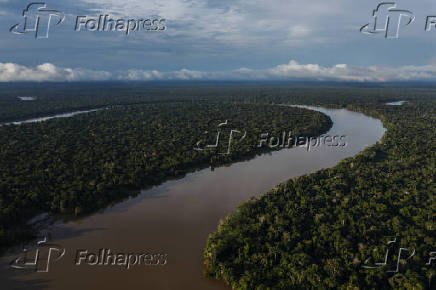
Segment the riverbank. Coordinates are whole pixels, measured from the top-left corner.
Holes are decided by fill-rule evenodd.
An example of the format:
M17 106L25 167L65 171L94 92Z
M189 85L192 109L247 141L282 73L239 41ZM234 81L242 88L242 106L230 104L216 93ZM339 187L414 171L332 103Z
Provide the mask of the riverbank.
M414 104L406 106L387 106L383 104L351 105L347 108L382 119L388 130L381 142L348 159L341 162L335 167L287 181L259 198L242 205L221 223L215 233L210 235L204 255L207 276L226 281L233 289L275 288L280 289L309 288L323 289L332 288L363 288L367 289L432 288L431 267L425 265L434 246L435 226L431 217L434 212L434 174L436 155L435 144L431 140L435 133L434 123L436 108L434 104ZM392 237L408 251L415 253L413 263L405 262L398 271L388 271L392 265L386 265L379 271L375 271L374 262L380 257L376 250L386 244L385 237Z
M248 161L234 163L226 167L219 167L212 171L206 169L187 174L183 179L173 180L143 191L140 195L81 220L55 224L50 229L54 243L63 245L67 250L66 257L57 263L56 272L47 274L45 281L47 289L73 289L79 286L77 279L79 274L81 287L95 283L93 287L120 287L128 276L131 287L141 287L142 281L147 280L149 286L155 289L226 289L225 285L202 277L203 260L202 252L206 238L216 227L220 219L234 211L241 202L247 202L254 196L267 191L285 180L336 165L340 160L352 156L378 141L385 132L380 121L360 114L341 109L324 109L334 124L327 134L346 134L348 146L340 149L326 146L307 151L306 148L295 148L276 151L258 156ZM94 250L101 248L109 248L124 251L140 252L146 249L152 252L162 251L168 254L168 264L161 268L147 271L130 271L126 273L104 268L77 268L68 262L74 259L74 254L78 248ZM11 285L16 285L23 281L21 277L10 277L5 279ZM26 275L26 279L37 279L36 275Z

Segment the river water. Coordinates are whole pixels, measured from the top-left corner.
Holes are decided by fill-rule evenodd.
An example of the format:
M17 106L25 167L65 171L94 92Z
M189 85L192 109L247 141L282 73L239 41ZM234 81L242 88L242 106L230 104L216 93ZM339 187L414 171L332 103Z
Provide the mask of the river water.
M394 106L400 106L407 102L408 101L397 101L393 102L389 102L385 104L387 105Z
M93 109L91 110L82 110L71 112L53 115L51 116L42 117L29 119L27 120L11 122L0 124L0 126L5 125L19 125L29 123L34 123L46 121L51 119L60 118L69 118L79 114L83 114L98 111L103 109Z
M235 210L239 204L267 191L288 179L333 166L343 159L354 155L380 140L385 131L381 121L361 114L343 109L330 109L307 107L328 114L334 123L328 135L345 135L347 146L343 147L320 146L309 151L304 148L293 148L262 155L248 161L240 162L224 167L202 170L186 175L183 179L172 180L147 190L143 190L141 194L88 217L68 222L58 222L49 227L53 243L66 250L66 255L57 261L51 260L49 271L42 273L11 269L8 263L17 257L18 253L9 254L0 260L0 279L2 289L60 289L64 290L107 289L184 289L188 290L229 289L223 282L204 278L202 274L203 264L202 254L208 234L215 231L219 220ZM83 263L75 265L77 251L81 249L96 253L103 248L110 249L112 253L160 253L167 254L166 265L154 266L136 265L127 270L124 266L110 265L90 265Z

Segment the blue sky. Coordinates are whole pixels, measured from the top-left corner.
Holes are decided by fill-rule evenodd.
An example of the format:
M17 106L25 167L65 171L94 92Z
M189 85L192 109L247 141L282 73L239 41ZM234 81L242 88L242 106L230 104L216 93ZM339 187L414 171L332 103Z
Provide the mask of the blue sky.
M217 1L195 0L78 0L74 1L56 0L45 0L47 8L63 11L66 16L65 21L59 25L50 27L49 39L36 39L30 34L17 35L9 32L11 26L22 21L21 11L31 2L19 0L0 0L0 81L48 81L108 80L225 79L290 79L372 81L411 80L436 80L436 26L430 31L425 31L426 16L436 15L436 0L403 1L395 1L398 8L412 11L416 18L409 26L402 25L399 39L387 39L380 35L367 35L359 32L359 28L370 21L372 11L381 1L323 0L304 1L300 0L225 0ZM83 15L98 17L99 14L108 14L114 18L143 18L156 17L165 18L167 29L159 32L135 31L126 36L123 32L74 31L76 16Z

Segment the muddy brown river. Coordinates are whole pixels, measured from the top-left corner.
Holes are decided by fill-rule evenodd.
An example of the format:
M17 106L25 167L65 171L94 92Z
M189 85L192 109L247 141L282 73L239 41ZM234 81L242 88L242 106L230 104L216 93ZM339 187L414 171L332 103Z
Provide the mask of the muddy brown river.
M215 230L220 220L235 210L237 206L254 196L262 194L288 179L333 166L343 159L354 155L380 140L385 131L381 121L361 114L343 109L331 109L307 107L325 113L332 119L334 125L327 134L332 135L345 135L347 146L343 147L320 146L309 151L304 148L293 148L262 155L248 161L235 163L230 166L197 171L177 180L171 180L150 189L144 190L137 196L82 219L68 222L59 221L48 227L55 248L65 248L65 255L57 261L59 253L55 250L49 264L48 272L38 272L34 270L12 269L8 263L23 254L19 252L10 253L0 259L0 289L58 289L62 290L133 289L184 289L188 290L229 289L223 282L204 278L202 274L203 264L202 256L208 234ZM127 269L122 265L90 265L82 261L80 265L76 265L76 256L79 250L98 254L102 248L109 249L113 253L158 253L166 255L166 265L135 265ZM44 258L39 259L39 269L44 269Z

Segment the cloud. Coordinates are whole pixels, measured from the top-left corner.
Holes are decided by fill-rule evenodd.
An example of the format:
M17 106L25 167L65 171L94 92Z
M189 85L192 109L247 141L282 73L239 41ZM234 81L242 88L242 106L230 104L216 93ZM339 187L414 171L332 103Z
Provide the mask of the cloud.
M308 36L311 32L311 30L309 27L302 25L294 25L296 26L292 26L289 30L289 33L290 37L295 38L299 38Z
M69 67L88 66L106 70L138 68L146 68L147 72L136 71L129 73L133 79L158 79L163 76L153 75L153 70L163 71L174 70L184 67L199 70L228 70L245 66L256 68L287 62L287 56L292 55L305 62L314 62L324 66L331 66L338 62L350 65L390 64L397 65L408 63L425 64L434 56L435 31L428 32L424 30L426 16L436 12L436 0L424 0L407 3L398 1L398 8L412 10L416 15L416 23L401 28L401 38L397 40L387 40L381 35L366 35L359 32L360 27L370 21L372 12L379 2L336 0L277 0L273 1L255 0L130 0L126 1L112 0L83 0L73 1L59 0L47 4L49 8L63 11L68 15L64 24L50 28L50 39L35 41L31 34L20 36L9 33L7 29L13 24L23 21L21 14L24 4L20 1L10 1L0 9L11 14L7 17L1 17L0 21L5 28L0 34L5 40L0 45L1 61L19 62L26 65L35 61L59 63ZM86 31L77 32L73 30L76 15L85 15L97 18L99 14L109 14L112 18L139 19L158 16L166 19L166 30L158 33L135 31L128 35L116 32ZM186 72L180 72L181 77L199 77L195 75L187 76ZM75 57L64 57L69 54Z
M48 81L56 81L63 82L61 81L100 80L108 80L112 77L111 73L103 71L97 71L78 69L64 68L60 68L50 63L44 63L33 68L11 63L0 63L0 82L29 81L37 82Z
M125 73L120 74L117 78L119 80L129 80L133 81L148 80L159 80L164 78L164 76L160 72L156 70L148 71L139 70L135 70L131 69L133 70L129 70Z
M168 29L165 33L171 37L182 37L190 42L199 43L208 47L213 43L247 47L254 44L258 45L262 43L266 46L272 41L278 44L288 45L291 41L300 42L304 39L305 43L309 44L322 33L322 23L327 19L343 20L343 10L348 7L355 7L343 0L330 0L327 5L324 0L316 0L309 2L282 0L277 0L273 3L259 0L224 0L220 1L200 0L168 0L164 1L154 0L145 1L141 0L133 0L120 2L119 0L79 0L87 9L96 13L105 13L127 17L136 17L159 16L167 19ZM205 38L209 42L201 42ZM336 33L331 37L336 38Z
M339 64L329 67L323 67L317 64L300 64L292 59L289 63L280 65L266 70L251 70L247 69L239 70L239 72L248 78L253 77L257 79L278 79L282 80L291 79L299 79L325 81L327 80L338 81L373 82L402 81L425 80L436 80L436 64L431 64L420 66L352 66L345 64Z
M183 69L175 71L163 72L156 70L145 70L135 69L114 72L83 69L61 68L50 63L46 63L33 67L29 67L12 63L0 63L0 82L14 82L25 81L38 82L51 81L58 82L91 81L125 80L132 81L175 80L297 80L328 81L380 82L395 81L416 81L423 80L432 81L436 80L436 63L419 66L408 65L404 66L352 66L345 64L339 64L329 67L321 66L317 64L301 64L292 59L291 62L266 69L254 69L244 68L228 71L219 71L211 72Z

